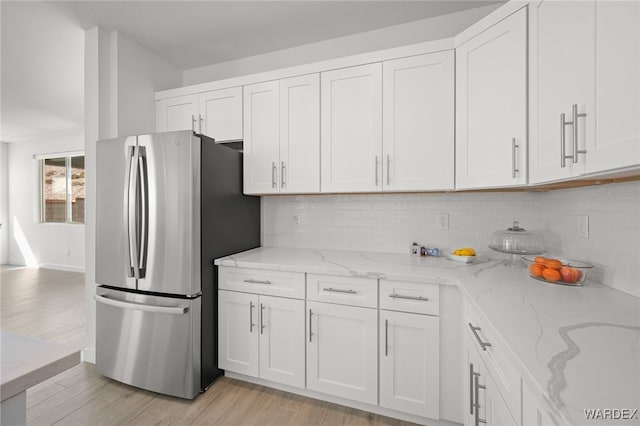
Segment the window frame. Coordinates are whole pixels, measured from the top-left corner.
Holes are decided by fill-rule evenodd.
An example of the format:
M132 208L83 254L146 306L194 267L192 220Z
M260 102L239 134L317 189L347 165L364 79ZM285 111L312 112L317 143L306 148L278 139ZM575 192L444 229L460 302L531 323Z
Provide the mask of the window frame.
M84 151L74 151L70 152L54 153L42 155L36 155L33 157L39 161L39 197L40 215L39 222L42 224L61 224L84 225L86 222L86 210L83 222L73 220L72 199L72 175L71 166L72 158L79 157L85 157ZM46 211L45 188L44 182L45 180L45 162L49 159L64 158L65 162L65 222L46 221ZM86 194L86 180L85 182L85 196Z

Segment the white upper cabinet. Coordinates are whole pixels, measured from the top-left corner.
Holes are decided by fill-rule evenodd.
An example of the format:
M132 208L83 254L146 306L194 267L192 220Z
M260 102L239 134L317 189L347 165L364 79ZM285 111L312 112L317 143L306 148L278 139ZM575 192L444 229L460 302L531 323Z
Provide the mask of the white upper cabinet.
M382 184L382 63L369 64L330 71L321 73L321 192L358 192L381 191Z
M242 140L242 86L232 88L170 98L160 100L156 102L156 131L160 132L184 130L192 130L210 137L218 142Z
M523 8L472 38L456 48L456 187L461 189L517 186L527 184L527 9Z
M196 131L199 129L198 116L199 112L198 101L198 95L194 94L159 100L156 104L156 130L159 132L186 130L190 129Z
M383 177L382 187L384 191L447 190L454 188L454 51L445 51L383 62L383 149L382 153Z
M531 182L536 183L567 179L587 174L607 172L640 164L640 6L637 2L612 1L608 2L583 1L577 2L547 1L532 3L530 16L531 46Z
M279 188L278 181L279 169L279 80L251 85L244 87L244 141L243 145L244 177L244 193L277 193Z
M596 3L596 121L596 137L586 141L586 172L591 173L631 166L640 165L640 1L604 1Z
M201 93L199 95L199 119L202 120L200 132L214 139L218 142L223 141L235 141L242 140L243 136L242 121L242 86Z
M289 193L316 193L320 191L320 101L319 74L311 74L281 80L257 84L244 87L244 192L248 194Z
M531 129L530 175L532 183L564 179L584 173L584 154L580 153L590 141L594 141L595 123L594 74L595 70L595 3L590 1L569 2L549 0L530 4L530 27ZM578 144L578 153L574 152Z
M280 179L279 184L280 192L303 193L320 192L320 78L318 73L280 80Z

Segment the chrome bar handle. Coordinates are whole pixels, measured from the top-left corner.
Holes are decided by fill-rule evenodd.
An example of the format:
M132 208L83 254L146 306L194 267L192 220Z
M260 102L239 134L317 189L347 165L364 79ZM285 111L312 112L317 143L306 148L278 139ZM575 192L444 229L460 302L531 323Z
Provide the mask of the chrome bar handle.
M390 186L390 155L387 155L387 172L386 174L387 186Z
M263 316L264 306L261 302L260 304L260 333L261 335L264 334L263 331L265 327L264 322Z
M578 113L578 105L573 103L572 108L573 135L573 163L578 163L578 154L586 154L588 150L579 150L578 145L578 118L582 117L586 117L587 113Z
M512 137L512 178L514 178L515 179L519 170L517 166L517 149L519 148L519 144L517 144L515 136L513 139Z
M276 173L277 169L276 164L275 162L272 162L272 188L277 188L276 177Z
M129 244L130 256L132 267L132 272L133 276L136 280L140 278L139 257L138 232L138 216L137 212L138 208L138 189L139 167L138 168L140 147L136 145L133 149L133 157L131 161L131 165L129 177L128 200L128 224Z
M565 128L566 126L573 125L573 121L567 123L565 113L560 114L561 121L560 125L561 137L560 139L561 143L561 168L566 167L566 158L574 158L571 155L567 156L566 153L566 147Z
M141 197L140 201L141 209L141 222L138 269L140 270L140 277L144 279L146 266L146 260L148 245L148 218L149 210L148 181L146 157L146 151L144 147L140 147L139 158L138 163L139 167L140 185L140 193Z
M375 157L375 186L377 187L379 183L379 174L378 170L379 166L379 159L377 155Z
M313 342L312 341L312 337L313 333L312 332L312 316L313 314L311 309L309 309L309 343Z
M284 188L285 186L285 175L286 167L284 161L282 161L281 164L281 188Z
M469 383L470 411L470 415L474 415L474 377L476 373L474 372L473 367L473 363L469 363Z
M250 300L249 304L250 310L249 314L250 312L249 318L250 316L250 333L252 333L253 327L255 325L253 322L253 308L254 306L252 302Z
M249 279L245 279L244 281L245 283L256 284L263 284L268 285L272 284L272 282L267 280L259 280Z
M385 356L388 356L388 319L385 319Z
M357 291L348 289L349 290L335 289L330 287L328 288L324 288L322 289L323 291L339 293L356 294L357 294Z
M429 301L429 298L427 298L420 296L407 296L394 293L393 293L388 296L391 298L406 299L410 300L425 301Z
M201 114L198 115L199 119L199 134L202 134L202 127L203 119Z
M481 419L479 415L479 410L480 406L479 401L479 389L486 389L486 386L479 384L479 374L475 374L474 379L475 387L474 385L475 403L475 426L479 426L480 423L486 424L487 423L486 419Z
M192 130L195 134L195 126L196 120L195 115L193 115L191 116L192 124Z
M491 347L491 343L485 342L482 341L477 331L482 330L480 329L482 328L473 326L470 322L468 324L472 331L475 337L479 343L483 351L487 351L486 350L487 347Z
M129 277L134 277L134 269L136 266L136 258L133 256L134 252L134 229L132 226L131 198L132 199L132 176L135 146L128 146L127 153L128 160L126 166L126 170L125 174L126 178L124 199L123 206L123 222L125 225L125 230L128 262L127 275Z

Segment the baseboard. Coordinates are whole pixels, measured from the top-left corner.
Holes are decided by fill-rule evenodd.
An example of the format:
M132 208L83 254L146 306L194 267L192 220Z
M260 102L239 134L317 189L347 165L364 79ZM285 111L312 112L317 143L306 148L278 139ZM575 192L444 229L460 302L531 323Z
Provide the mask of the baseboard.
M341 405L389 417L424 425L435 426L459 426L461 424L444 420L425 418L385 408L338 397L331 395L309 390L281 384L267 380L236 373L225 371L225 376L231 378L248 382L304 396Z
M82 362L86 362L88 363L95 364L96 360L96 357L95 348L91 348L87 347L82 350L81 354L81 358Z
M85 273L85 268L83 267L79 267L68 265L52 264L44 263L39 265L39 268L57 270L63 271L74 272Z

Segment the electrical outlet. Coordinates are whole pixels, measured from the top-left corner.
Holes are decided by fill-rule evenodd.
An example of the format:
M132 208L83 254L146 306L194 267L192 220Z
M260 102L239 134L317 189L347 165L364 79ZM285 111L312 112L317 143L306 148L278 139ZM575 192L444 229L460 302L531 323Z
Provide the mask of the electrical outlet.
M300 223L300 214L298 213L294 213L292 216L292 224L295 225L299 225Z
M579 238L583 238L588 239L589 237L589 216L587 215L578 215L577 218L577 235Z
M449 230L449 214L447 213L441 213L437 215L436 220L436 229L445 231Z

